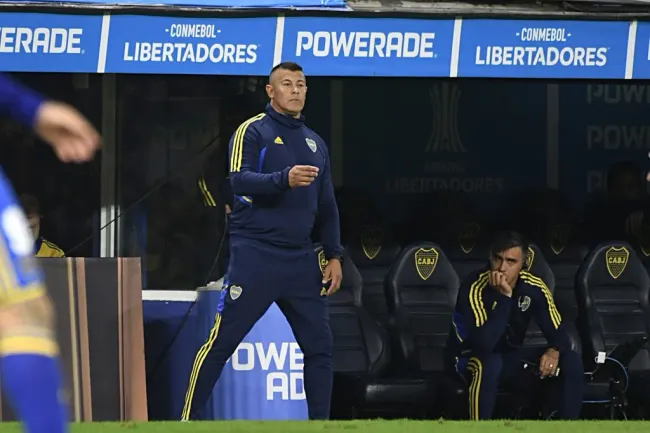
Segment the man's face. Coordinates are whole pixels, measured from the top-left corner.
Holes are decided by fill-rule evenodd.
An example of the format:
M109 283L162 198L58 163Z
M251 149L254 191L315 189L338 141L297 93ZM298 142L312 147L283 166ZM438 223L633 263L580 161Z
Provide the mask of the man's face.
M35 239L38 238L40 230L40 215L36 214L28 214L27 217L30 228Z
M505 274L508 284L513 287L517 280L519 272L521 271L524 263L524 255L521 247L515 247L493 254L490 258L490 262L491 270L501 272Z
M267 94L275 108L291 116L298 116L302 111L305 104L307 89L305 76L302 71L291 71L279 69L272 74L269 84L266 87Z

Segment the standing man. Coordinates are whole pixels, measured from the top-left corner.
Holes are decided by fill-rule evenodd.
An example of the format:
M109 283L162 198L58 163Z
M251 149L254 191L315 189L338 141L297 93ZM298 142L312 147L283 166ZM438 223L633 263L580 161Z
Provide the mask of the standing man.
M27 433L64 433L68 431L68 420L66 407L61 399L62 384L57 342L54 330L54 314L52 304L46 292L44 279L40 269L33 261L34 241L24 214L8 180L0 170L0 267L2 271L0 277L0 372L3 388ZM0 74L0 112L31 128L45 141L52 146L59 159L65 162L84 162L90 160L100 145L99 135L92 125L77 111L68 105L48 100L15 82L7 76Z
M522 395L534 395L535 391L529 387L532 379L537 382L534 375L524 369L524 363L535 366L537 378L559 381L558 410L559 418L578 419L581 410L584 384L584 372L581 357L572 347L570 339L549 290L541 279L523 270L529 244L520 234L513 232L499 233L490 248L490 268L470 274L460 287L447 346L447 358L451 368L465 377L469 383L469 405L470 419L477 420L491 419L493 413L498 389L502 387L511 390L522 391ZM523 341L531 319L535 319L548 343L547 348L522 348Z
M241 124L231 139L229 149L230 178L234 197L230 221L230 260L213 330L208 340L197 354L188 386L182 420L194 419L206 403L226 361L262 315L275 301L287 319L304 355L304 384L310 419L329 419L332 382L332 342L326 296L334 293L339 289L342 277L339 215L332 184L328 149L321 137L305 126L303 112L307 90L306 79L301 67L297 63L284 62L272 69L266 90L270 101L265 112L251 118ZM328 262L322 273L310 238L317 214L321 223L321 242Z

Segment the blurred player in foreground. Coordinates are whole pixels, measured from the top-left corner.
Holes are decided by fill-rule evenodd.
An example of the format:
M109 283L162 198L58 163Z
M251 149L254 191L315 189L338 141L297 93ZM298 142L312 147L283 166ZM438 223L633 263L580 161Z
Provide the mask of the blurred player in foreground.
M54 311L46 292L41 271L33 260L34 240L21 207L4 173L0 170L0 372L3 388L20 420L28 433L65 433L68 425L66 409L60 397L62 383L58 355L58 347L54 330ZM33 129L38 136L52 146L59 159L65 162L84 162L90 160L99 146L99 135L86 119L72 107L58 102L48 101L39 95L13 81L7 76L0 74L0 112Z

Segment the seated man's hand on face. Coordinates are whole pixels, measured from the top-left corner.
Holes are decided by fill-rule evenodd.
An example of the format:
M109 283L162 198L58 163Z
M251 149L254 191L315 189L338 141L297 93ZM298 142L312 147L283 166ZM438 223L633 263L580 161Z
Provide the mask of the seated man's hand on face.
M511 297L513 288L509 284L506 277L505 273L498 271L491 271L489 275L489 284L505 296Z

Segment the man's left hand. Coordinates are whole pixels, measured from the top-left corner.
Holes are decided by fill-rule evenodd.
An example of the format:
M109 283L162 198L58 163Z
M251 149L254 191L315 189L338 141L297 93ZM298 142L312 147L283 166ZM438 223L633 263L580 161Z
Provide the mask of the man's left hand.
M341 262L337 259L330 259L323 272L323 279L322 283L325 284L329 281L332 281L326 295L329 296L335 293L339 290L341 284L342 278L342 271Z
M559 361L559 353L555 348L550 348L541 356L539 364L539 373L542 378L555 376L557 374Z

